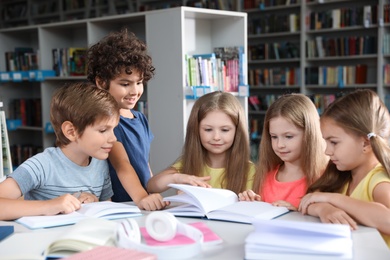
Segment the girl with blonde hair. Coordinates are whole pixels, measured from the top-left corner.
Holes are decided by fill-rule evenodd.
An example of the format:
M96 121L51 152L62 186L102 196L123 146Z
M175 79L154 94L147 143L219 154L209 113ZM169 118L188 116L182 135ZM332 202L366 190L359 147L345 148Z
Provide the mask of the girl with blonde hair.
M359 90L350 93L332 103L324 112L321 118L321 130L326 143L326 153L330 158L329 164L321 178L309 187L308 193L301 201L299 209L303 214L308 214L319 217L322 222L348 224L352 229L356 229L358 223L378 229L388 246L390 245L390 148L388 143L390 135L390 118L389 111L376 93L370 90Z
M242 106L237 98L230 93L217 91L206 94L196 100L189 117L184 147L181 155L174 164L159 174L155 175L148 183L148 192L161 192L168 189L168 184L173 183L187 184L205 187L222 188L228 189L238 193L252 186L254 171L255 171L254 164L249 160L250 156L250 151L247 119Z
M321 135L319 119L319 115L313 102L306 96L302 94L287 94L282 96L272 103L266 112L261 141L259 149L259 159L254 181L253 190L248 190L239 194L239 200L252 201L256 200L268 202L278 206L285 206L291 210L297 210L301 198L305 195L308 185L312 184L321 174L325 167L328 158L324 155L325 145Z

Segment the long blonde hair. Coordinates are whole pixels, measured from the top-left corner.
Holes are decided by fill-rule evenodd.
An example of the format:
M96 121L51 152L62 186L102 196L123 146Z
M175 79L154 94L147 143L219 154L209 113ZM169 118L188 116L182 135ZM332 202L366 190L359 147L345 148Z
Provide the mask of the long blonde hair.
M266 112L261 141L259 149L259 158L254 183L252 189L260 194L267 174L279 165L284 163L275 153L272 147L272 143L269 131L270 120L277 117L282 117L294 124L298 128L302 129L304 133L302 146L301 165L307 179L308 186L319 178L325 167L327 160L325 153L325 144L321 134L319 116L314 103L306 96L302 94L287 94L282 96L272 103Z
M221 187L231 190L237 193L244 191L246 187L250 165L249 159L250 153L248 127L247 119L242 106L236 97L229 93L216 91L206 94L199 98L195 103L193 107L188 121L185 142L181 156L178 160L182 162L182 168L180 172L198 176L202 176L205 168L208 162L208 152L201 144L199 127L200 123L206 116L210 112L217 110L221 111L228 115L236 127L235 137L232 146L227 150L226 165L224 174L221 180Z
M369 138L374 154L390 176L390 148L388 142L390 134L390 116L387 108L374 91L366 89L361 89L350 93L338 99L331 104L325 110L320 119L332 119L339 127L343 128L346 132L357 136L367 138L368 133L375 133L374 137ZM327 168L322 176L319 180L309 187L308 192L312 192L317 190L327 192L340 192L345 183L351 180L351 171L339 171L333 163L329 161Z

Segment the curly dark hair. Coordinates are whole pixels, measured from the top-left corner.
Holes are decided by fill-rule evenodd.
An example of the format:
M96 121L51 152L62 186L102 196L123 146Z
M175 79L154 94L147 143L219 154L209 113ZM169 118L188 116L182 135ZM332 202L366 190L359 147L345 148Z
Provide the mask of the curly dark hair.
M106 90L109 88L109 82L122 73L124 68L127 74L131 74L133 70L138 70L143 77L144 83L148 82L154 75L155 68L152 64L152 59L147 52L147 47L145 43L136 37L134 33L129 32L125 27L118 32L112 32L88 49L87 56L87 79L95 84L97 79Z

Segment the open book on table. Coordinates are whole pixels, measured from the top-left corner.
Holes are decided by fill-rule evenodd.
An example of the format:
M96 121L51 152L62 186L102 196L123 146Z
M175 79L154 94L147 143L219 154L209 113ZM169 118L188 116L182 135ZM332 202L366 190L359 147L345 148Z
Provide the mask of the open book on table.
M353 246L350 227L348 225L321 223L314 223L283 220L278 219L270 220L265 220L255 219L252 224L256 228L247 237L245 241L245 259L297 259L301 260L308 259L352 259Z
M164 198L165 201L176 202L180 205L166 209L168 211L176 216L199 217L206 217L209 219L245 223L252 223L252 219L256 218L265 219L272 219L288 212L289 210L285 207L276 207L269 203L256 201L252 202L242 201L238 201L237 195L232 191L226 189L210 188L201 187L182 184L169 184L170 187L180 190L182 193Z
M31 216L21 217L15 221L31 229L44 228L59 226L68 225L76 223L81 220L87 218L93 218L114 219L132 217L143 215L140 210L137 206L122 203L118 203L109 201L101 201L103 202L98 202L83 204L80 209L72 213L68 214L60 214L52 216Z

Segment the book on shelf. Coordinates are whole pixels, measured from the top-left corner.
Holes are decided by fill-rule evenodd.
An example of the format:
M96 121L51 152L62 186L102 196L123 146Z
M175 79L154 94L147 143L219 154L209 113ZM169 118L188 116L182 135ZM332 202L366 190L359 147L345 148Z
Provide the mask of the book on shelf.
M182 184L169 184L170 187L182 191L179 194L171 196L165 197L163 201L169 201L173 203L178 203L180 204L164 210L170 212L176 216L199 217L205 217L209 219L226 221L244 223L250 224L254 218L267 219L273 219L290 211L285 207L276 207L269 203L257 201L252 202L246 201L238 201L237 195L231 190L215 188L207 188Z
M75 224L81 220L88 218L117 219L122 218L133 217L142 215L140 209L136 206L122 203L118 203L109 201L101 201L103 202L98 202L83 204L80 209L72 213L66 214L60 214L52 216L29 216L21 217L15 221L31 229L45 228L59 226Z
M0 158L0 182L2 181L5 176L9 175L13 171L12 164L12 160L11 156L10 147L7 128L5 112L3 110L3 102L0 102L0 139L1 143Z
M352 259L353 252L351 232L349 225L322 223L314 223L284 220L279 219L271 220L265 220L255 219L252 223L255 229L247 237L245 241L245 259L297 259L301 260L308 259Z

